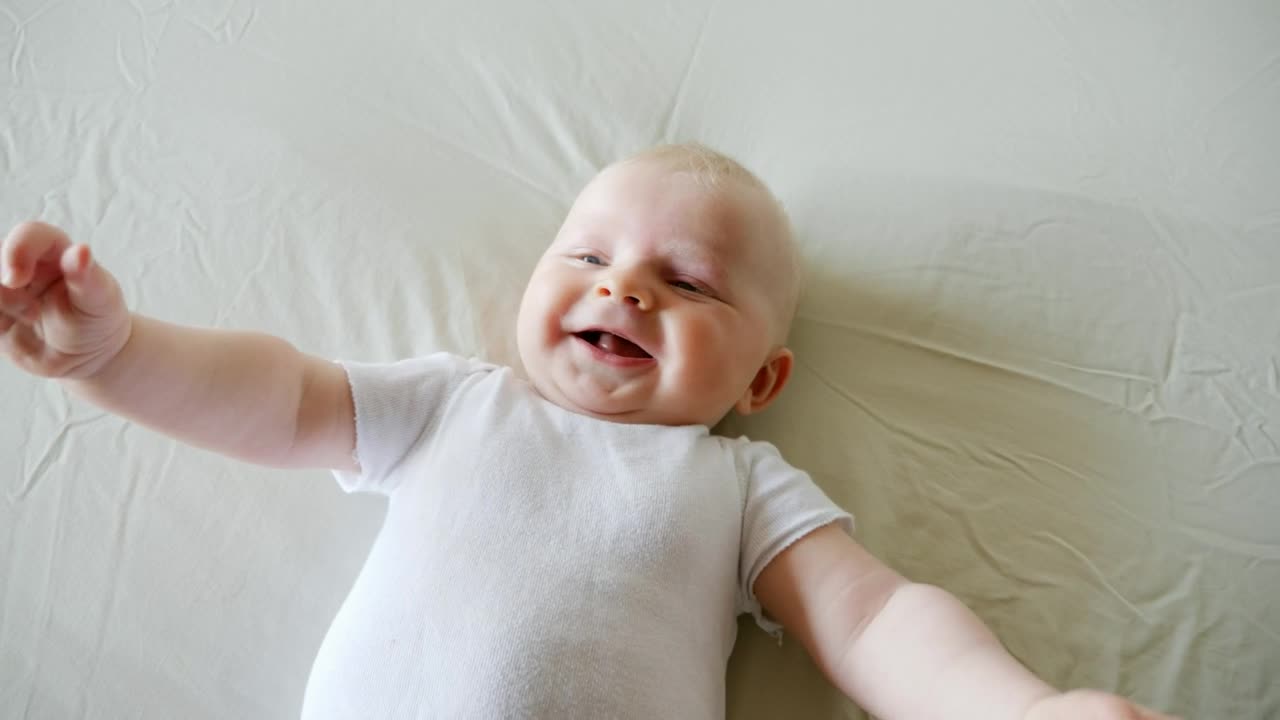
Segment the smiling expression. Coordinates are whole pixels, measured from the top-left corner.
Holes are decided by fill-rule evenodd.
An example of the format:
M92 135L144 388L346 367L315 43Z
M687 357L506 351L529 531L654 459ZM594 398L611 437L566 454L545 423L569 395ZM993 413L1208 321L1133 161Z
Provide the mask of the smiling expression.
M671 425L714 424L731 409L759 410L750 400L763 368L781 353L790 355L778 342L785 332L778 310L786 292L777 270L785 252L778 240L779 220L756 189L734 181L713 190L687 174L642 161L614 165L603 172L580 193L558 234L534 270L522 300L518 322L518 343L522 361L533 385L543 397L572 411L614 421Z

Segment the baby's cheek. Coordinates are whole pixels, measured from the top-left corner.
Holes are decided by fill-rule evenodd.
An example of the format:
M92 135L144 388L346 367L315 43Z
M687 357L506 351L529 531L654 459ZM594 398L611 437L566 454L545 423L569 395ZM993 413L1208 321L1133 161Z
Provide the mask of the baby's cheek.
M736 360L722 328L714 324L706 323L691 329L685 338L687 364L690 374L694 376L699 387L705 388L726 382L728 373Z

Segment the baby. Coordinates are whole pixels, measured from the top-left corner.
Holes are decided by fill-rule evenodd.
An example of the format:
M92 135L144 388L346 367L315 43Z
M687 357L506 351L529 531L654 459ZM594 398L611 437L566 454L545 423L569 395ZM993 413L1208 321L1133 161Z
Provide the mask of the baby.
M794 358L784 344L797 300L799 271L787 218L769 190L739 163L699 145L659 147L608 167L585 187L530 278L518 315L518 347L528 380L497 366L442 353L391 364L336 363L303 354L283 340L258 334L180 327L129 312L114 278L57 228L32 221L12 230L0 256L0 348L17 366L39 376L57 378L72 392L105 408L197 446L263 465L332 469L344 489L388 496L385 524L315 660L304 702L304 718L722 718L724 678L739 613L752 613L767 631L787 629L837 688L879 718L1070 719L1165 718L1108 693L1084 690L1060 693L1023 668L964 605L939 588L908 582L851 540L852 519L767 443L714 436L709 430L731 411L749 415L767 408L789 380Z

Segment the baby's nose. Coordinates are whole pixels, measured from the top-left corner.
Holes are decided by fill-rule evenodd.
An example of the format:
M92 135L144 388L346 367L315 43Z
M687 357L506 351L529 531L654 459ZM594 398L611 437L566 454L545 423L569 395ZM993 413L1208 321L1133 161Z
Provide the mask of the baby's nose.
M595 293L599 298L611 300L642 310L649 310L653 304L652 294L641 284L625 278L614 277L602 282L596 286Z

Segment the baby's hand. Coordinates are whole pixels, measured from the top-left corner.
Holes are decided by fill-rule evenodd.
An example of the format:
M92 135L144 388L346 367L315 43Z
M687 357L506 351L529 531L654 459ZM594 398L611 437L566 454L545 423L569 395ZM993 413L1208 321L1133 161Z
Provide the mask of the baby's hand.
M1076 690L1047 697L1030 707L1023 720L1177 720L1171 716L1165 715L1137 705L1123 698L1103 692L1091 690Z
M116 279L94 262L87 246L73 244L62 230L41 222L27 222L14 227L0 249L0 352L22 369L42 377L83 379L92 376L108 363L126 343L131 331L132 319Z

